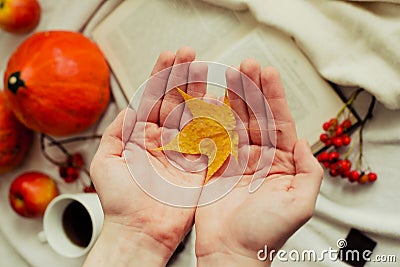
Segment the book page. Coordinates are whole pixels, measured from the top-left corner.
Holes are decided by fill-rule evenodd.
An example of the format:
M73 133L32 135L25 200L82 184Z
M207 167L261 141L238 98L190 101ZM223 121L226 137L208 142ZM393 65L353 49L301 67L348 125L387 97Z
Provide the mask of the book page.
M279 70L283 82L288 103L296 123L299 138L307 138L311 144L315 143L322 131L321 125L323 121L335 116L343 104L342 101L330 85L324 80L320 76L308 60L297 47L291 38L276 30L262 25L258 27L247 35L217 59L217 61L230 65L239 65L241 61L246 58L254 58L258 60L262 67L273 66Z
M180 47L185 45L193 47L201 60L211 60L230 44L237 41L254 26L251 22L255 20L242 12L235 12L199 1L187 0L154 0L150 1L142 0L135 1L127 0L120 5L113 13L94 30L93 37L105 54L125 93L130 98L138 87L147 79L158 56L162 51L167 50L175 51Z

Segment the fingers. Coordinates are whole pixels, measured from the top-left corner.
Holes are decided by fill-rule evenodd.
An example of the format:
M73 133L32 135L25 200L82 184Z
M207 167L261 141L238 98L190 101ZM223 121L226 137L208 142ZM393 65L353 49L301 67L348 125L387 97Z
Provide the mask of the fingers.
M236 113L247 129L249 117L246 104L244 100L245 100L244 90L243 88L241 74L238 69L232 68L228 68L226 72L226 79L227 87L229 91L229 99L232 108Z
M226 78L227 88L229 90L228 95L231 106L234 111L237 122L236 125L236 130L238 131L239 139L239 146L244 145L249 143L249 136L248 131L249 125L248 127L249 116L246 103L245 98L244 90L242 82L242 73L236 68L228 68L225 74Z
M206 93L207 86L207 82L206 84L207 79L208 65L204 62L192 62L189 67L188 81L187 90L187 94L188 94L194 97L199 98L203 97Z
M206 94L207 84L208 65L204 62L192 62L189 67L188 79L187 90L187 94L196 98L202 98ZM185 105L180 122L180 129L184 128L183 127L192 117L186 106Z
M175 57L174 53L170 51L165 51L161 53L152 71L150 79L147 82L146 88L143 94L138 110L137 119L142 122L149 122L158 123L161 104L166 88L171 69L170 67L174 64Z
M160 125L172 129L179 129L181 116L182 116L184 105L180 105L183 101L183 99L179 92L174 87L178 87L185 92L187 91L186 85L188 80L189 68L190 64L181 64L192 62L195 58L195 52L192 48L188 47L182 47L177 51L173 67L169 76L167 87L160 109Z
M277 70L271 67L267 67L261 71L261 79L262 91L267 100L269 106L273 115L276 129L276 143L276 148L286 151L293 151L295 145L297 141L297 137L295 123L293 117L291 113L286 99L282 82L279 74ZM275 139L271 137L271 141ZM275 134L275 133L270 133L270 134Z
M321 167L316 158L312 154L310 146L306 140L303 139L296 142L294 150L294 160L295 164L296 172L295 178L293 179L292 186L296 191L297 193L301 195L300 199L304 199L309 200L309 204L311 204L313 210L317 196L319 192L322 179L323 175L323 171Z
M265 105L265 99L260 88L261 88L261 84L260 77L261 69L259 63L254 59L246 59L241 63L240 69L243 74L242 79L243 86L248 109L249 119L249 130L250 138L252 143L258 145L267 145L268 140L267 135L268 137L268 120Z

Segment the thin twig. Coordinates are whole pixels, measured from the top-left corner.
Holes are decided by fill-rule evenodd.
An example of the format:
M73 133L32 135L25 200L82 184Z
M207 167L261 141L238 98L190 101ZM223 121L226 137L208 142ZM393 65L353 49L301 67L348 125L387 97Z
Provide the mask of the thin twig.
M49 146L58 146L60 144L66 144L79 141L84 141L92 139L100 139L103 137L100 135L93 135L91 136L82 136L71 138L66 139L57 141L55 142L50 142Z
M57 146L65 155L70 156L72 155L67 151L67 150L61 143L50 136L46 135L44 135L46 139L47 138L50 142L50 143Z
M373 115L373 111L375 106L376 100L375 96L372 96L371 100L367 113L362 121L360 126L359 137L359 157L357 163L357 168L361 169L362 165L363 151L363 132L365 125L368 120L372 118Z
M43 154L46 159L52 163L58 166L60 166L64 165L64 162L60 162L55 160L47 153L46 148L45 141L43 140L47 137L46 135L42 133L40 136L40 146Z
M343 106L339 111L336 116L336 118L340 118L338 117L347 109L345 108L351 107L353 103L359 94L360 93L365 90L361 88L359 88L359 89L352 93L348 100L346 102Z

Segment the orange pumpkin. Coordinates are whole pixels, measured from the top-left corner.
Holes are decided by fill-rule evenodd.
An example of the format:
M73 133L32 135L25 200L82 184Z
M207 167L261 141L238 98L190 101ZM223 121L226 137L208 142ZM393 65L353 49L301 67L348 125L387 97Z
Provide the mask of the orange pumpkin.
M2 174L12 170L21 164L25 157L32 143L33 132L21 124L16 118L13 113L6 104L6 100L4 92L0 89L0 174Z
M77 133L82 131L94 124L105 110L110 99L109 76L109 69L106 61L99 47L80 33L64 31L49 31L33 34L22 43L13 54L9 60L4 79L4 83L8 100L17 118L27 127L36 131L56 136L63 136Z

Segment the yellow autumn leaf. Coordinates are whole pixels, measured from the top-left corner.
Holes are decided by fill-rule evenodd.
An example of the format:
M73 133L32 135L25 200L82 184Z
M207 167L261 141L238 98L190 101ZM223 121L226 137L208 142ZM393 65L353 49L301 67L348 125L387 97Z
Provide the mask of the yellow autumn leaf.
M170 142L156 150L171 150L180 152L186 154L200 154L208 156L208 168L205 183L220 169L230 154L237 160L238 154L238 135L234 130L236 123L234 115L231 109L227 95L225 93L224 104L220 105L208 103L200 99L192 97L178 88L177 89L184 99L187 106L194 118L179 132L179 134Z
M208 103L200 99L192 97L181 90L182 89L176 88L180 93L184 99L186 104L190 111L193 116L193 118L202 117L213 119L218 122L228 131L233 130L236 125L236 121L233 113L231 108L227 93L225 93L224 100L224 105L219 105Z

